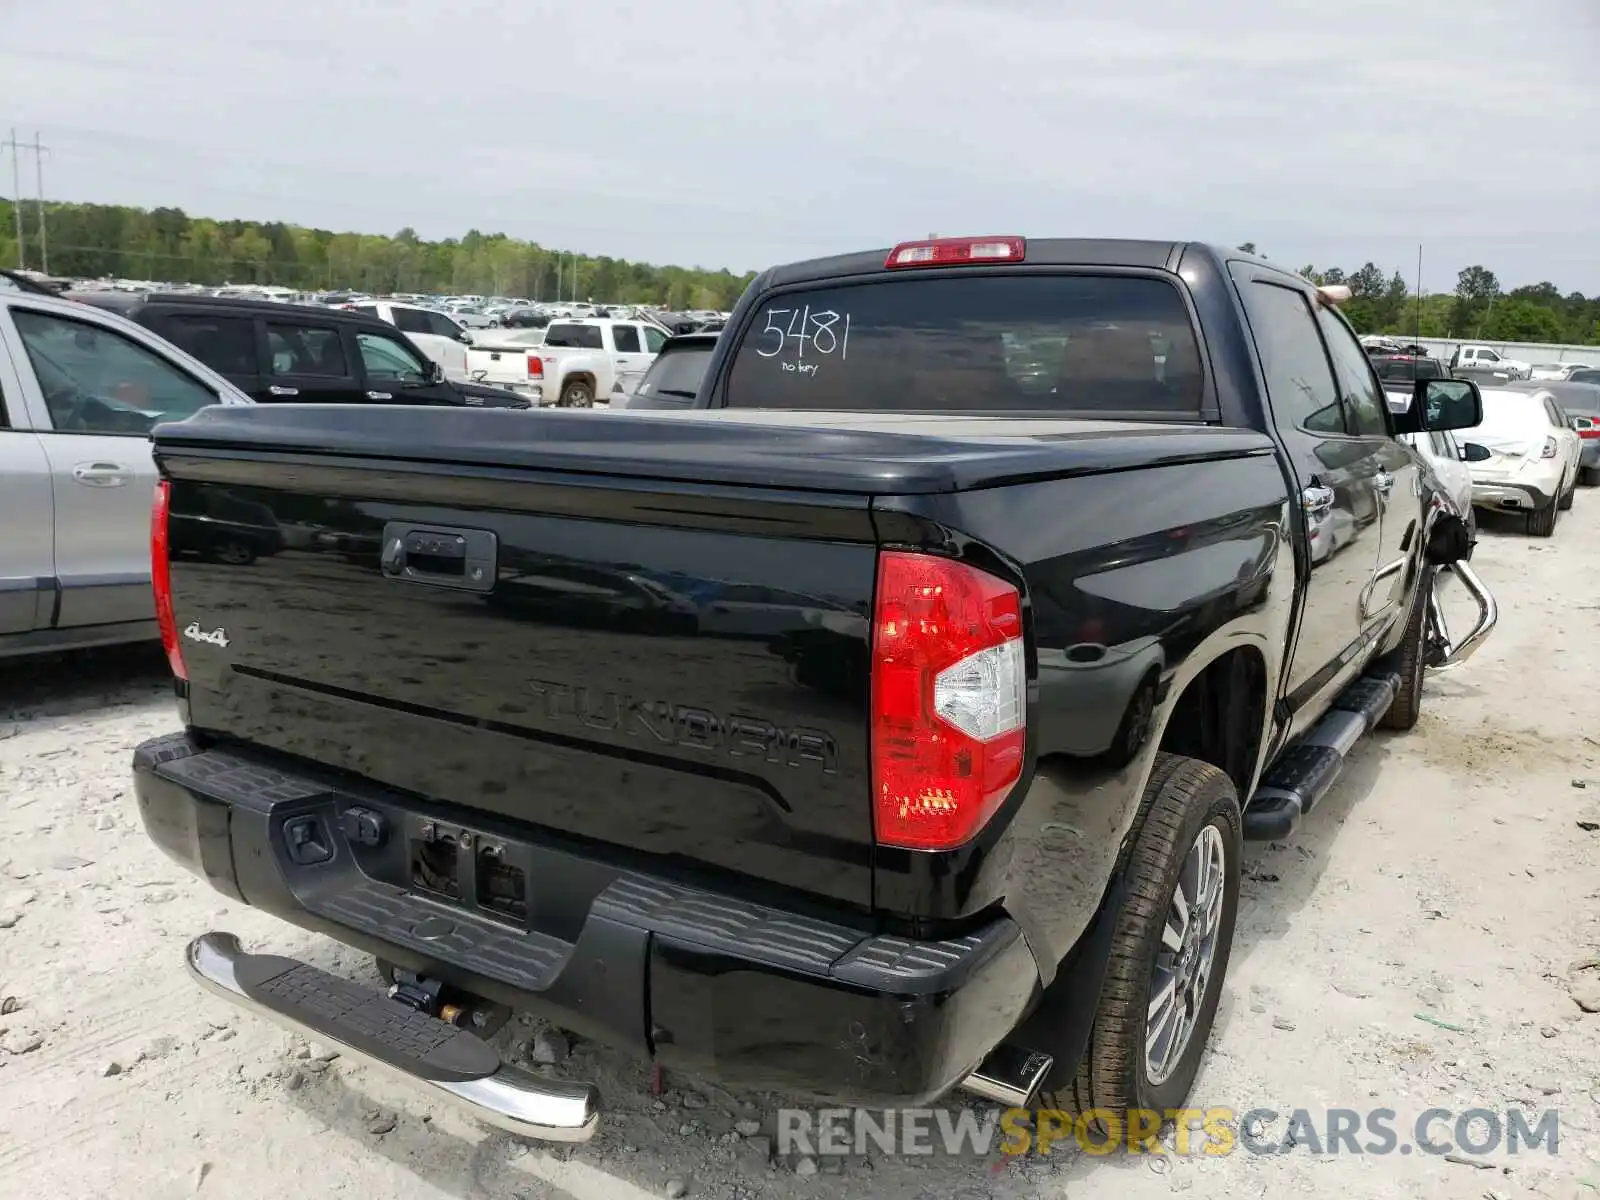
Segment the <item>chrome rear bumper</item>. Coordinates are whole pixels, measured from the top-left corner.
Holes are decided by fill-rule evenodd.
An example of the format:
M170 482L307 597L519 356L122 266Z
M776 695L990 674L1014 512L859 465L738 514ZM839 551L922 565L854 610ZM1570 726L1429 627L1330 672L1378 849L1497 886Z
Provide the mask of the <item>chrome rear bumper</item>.
M568 1142L588 1141L599 1126L599 1094L593 1084L548 1080L512 1065L500 1063L493 1049L463 1030L406 1009L376 992L358 1000L363 989L294 960L245 953L236 937L226 932L209 932L191 941L186 952L187 969L203 987L229 1002L303 1036L333 1045L348 1059L383 1068L417 1086L433 1098L451 1102L487 1124L529 1138ZM458 1038L472 1039L465 1052L452 1054L448 1044ZM292 975L293 987L276 986Z

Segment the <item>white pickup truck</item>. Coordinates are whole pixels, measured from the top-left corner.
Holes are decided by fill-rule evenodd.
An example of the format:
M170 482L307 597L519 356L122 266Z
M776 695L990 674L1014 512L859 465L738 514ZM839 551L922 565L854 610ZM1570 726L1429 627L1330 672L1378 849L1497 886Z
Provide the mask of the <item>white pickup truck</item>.
M535 404L587 408L621 394L646 371L669 334L650 322L603 319L554 320L545 330L497 330L480 334L467 352L467 375L473 381L506 387L529 397Z
M1470 370L1503 372L1513 379L1526 379L1531 376L1532 364L1521 360L1506 357L1488 346L1478 345L1461 345L1451 357L1449 365L1452 370Z
M415 346L442 368L447 378L460 382L468 378L467 348L471 335L464 335L463 327L449 316L420 306L390 301L364 301L343 306L352 310L380 318L405 333Z

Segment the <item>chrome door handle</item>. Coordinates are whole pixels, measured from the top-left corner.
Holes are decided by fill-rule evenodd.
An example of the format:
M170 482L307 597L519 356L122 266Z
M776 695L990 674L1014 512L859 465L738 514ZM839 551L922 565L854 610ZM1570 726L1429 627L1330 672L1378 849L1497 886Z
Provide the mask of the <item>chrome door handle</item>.
M124 465L106 462L77 463L72 469L72 477L75 482L85 486L106 488L125 486L133 477L133 471Z
M391 392L368 391L365 393L367 399L377 401L393 399Z
M299 390L296 388L273 385L268 388L269 394L276 396L294 396L299 394Z
M1394 477L1386 472L1380 471L1374 478L1373 482L1376 490L1380 495L1387 495L1391 490L1394 484Z
M1307 486L1302 491L1302 505L1305 512L1312 514L1319 514L1328 510L1334 505L1335 493L1333 489L1317 485Z

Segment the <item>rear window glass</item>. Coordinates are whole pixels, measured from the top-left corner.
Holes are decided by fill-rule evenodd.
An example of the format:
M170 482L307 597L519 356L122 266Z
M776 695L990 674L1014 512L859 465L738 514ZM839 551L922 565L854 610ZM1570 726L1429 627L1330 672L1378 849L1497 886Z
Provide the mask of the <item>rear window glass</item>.
M1397 359L1395 360L1379 361L1374 364L1380 379L1386 382L1411 382L1417 379L1443 378L1444 373L1439 363L1431 359L1421 359L1413 360Z
M730 371L726 402L733 407L827 410L980 411L1028 410L1195 416L1201 408L1203 381L1199 350L1186 307L1176 287L1158 279L1037 274L928 278L907 277L776 295L765 301L744 334Z
M602 333L600 327L592 325L558 324L551 323L547 329L545 344L553 348L603 349Z
M712 348L708 346L668 349L656 358L630 400L628 408L683 408L691 405L709 364Z

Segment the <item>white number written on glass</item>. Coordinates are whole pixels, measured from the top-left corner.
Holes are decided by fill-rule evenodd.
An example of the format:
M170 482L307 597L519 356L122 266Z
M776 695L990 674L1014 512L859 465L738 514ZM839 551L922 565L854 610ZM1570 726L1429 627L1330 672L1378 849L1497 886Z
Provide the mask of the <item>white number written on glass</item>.
M838 355L841 360L847 358L851 317L831 310L813 311L807 306L800 309L769 309L756 351L761 357L778 358L790 343L794 343L796 358L805 359L808 346L813 353L824 356Z

